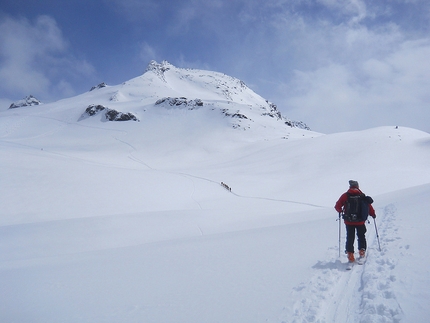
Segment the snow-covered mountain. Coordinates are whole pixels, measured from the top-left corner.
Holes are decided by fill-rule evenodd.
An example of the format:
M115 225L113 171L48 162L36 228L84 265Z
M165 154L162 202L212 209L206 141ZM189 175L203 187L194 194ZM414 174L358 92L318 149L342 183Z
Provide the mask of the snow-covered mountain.
M9 109L11 109L29 106L33 106L42 104L42 102L40 101L32 95L28 95L30 96L27 96L21 100L19 100L15 102L10 105Z
M326 135L288 125L273 105L253 92L237 79L215 72L179 69L167 63L152 62L143 75L119 85L102 84L78 96L43 105L10 109L0 112L0 322L236 322L425 322L430 315L427 304L430 297L429 262L427 251L430 246L427 232L430 189L430 134L403 127L385 126L363 131ZM334 203L346 189L350 179L358 180L363 191L373 198L377 216L376 222L367 225L368 255L366 264L346 273L343 251L345 231L341 223L341 242Z
M310 129L305 123L293 121L281 116L275 104L264 99L249 88L240 80L217 72L178 68L165 61L160 64L151 60L144 74L120 85L112 86L102 83L91 88L90 92L79 96L78 102L75 97L61 101L61 106L67 106L69 102L75 102L74 111L82 104L80 121L87 118L101 115L103 121L137 121L158 110L174 109L183 110L194 110L199 109L215 112L206 114L210 118L215 118L221 113L233 128L244 129L263 127L275 128L288 134L289 128L294 127ZM10 106L14 108L29 105L40 104L31 96ZM58 102L50 105L58 107ZM211 122L205 119L200 122Z

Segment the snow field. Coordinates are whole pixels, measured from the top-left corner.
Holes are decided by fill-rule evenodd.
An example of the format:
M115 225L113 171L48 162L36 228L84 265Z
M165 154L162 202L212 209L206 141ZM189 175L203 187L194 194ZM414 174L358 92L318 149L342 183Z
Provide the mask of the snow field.
M430 315L427 303L430 298L428 219L430 204L430 135L413 129L384 127L357 132L324 135L284 126L271 117L257 118L258 105L246 108L243 102L261 102L262 98L251 92L234 91L235 80L222 77L223 86L214 90L210 80L221 77L214 74L209 78L187 77L184 71L169 80L176 88L166 88L166 81L153 74L50 104L0 112L0 322L40 323L75 322L140 322L174 323L347 322L427 322ZM381 246L380 252L372 221L368 226L368 258L365 264L346 272L344 255L338 256L338 225L334 204L347 187L349 178L358 180L363 191L374 198ZM185 88L190 99L199 98L198 88L205 88L219 107L249 112L253 119L247 129L233 129L230 120L210 109L159 109L151 103L161 96L173 96L181 86L181 77L188 82ZM141 121L132 123L107 123L96 117L77 121L87 106L95 103L109 105L139 114ZM221 186L221 181L232 187L231 193ZM342 223L341 251L345 241ZM224 101L227 94L237 101Z

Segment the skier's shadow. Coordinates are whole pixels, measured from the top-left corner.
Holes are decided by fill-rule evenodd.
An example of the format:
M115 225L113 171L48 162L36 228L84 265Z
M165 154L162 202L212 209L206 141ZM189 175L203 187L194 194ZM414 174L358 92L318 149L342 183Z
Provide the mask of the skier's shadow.
M319 269L342 270L344 269L344 264L338 259L333 262L325 261L319 261L311 268Z

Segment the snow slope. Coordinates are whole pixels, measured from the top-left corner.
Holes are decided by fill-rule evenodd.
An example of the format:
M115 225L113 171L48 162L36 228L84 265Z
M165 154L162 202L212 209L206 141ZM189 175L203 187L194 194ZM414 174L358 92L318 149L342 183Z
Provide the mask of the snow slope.
M430 135L413 129L390 126L355 132L325 135L287 126L275 117L266 115L270 108L266 101L232 78L217 73L178 69L165 64L160 77L151 67L140 77L120 85L103 87L75 97L48 104L12 109L0 113L0 322L380 322L427 322L430 312L426 303L430 300L428 218L430 203ZM379 233L380 251L373 221L368 226L368 261L346 272L344 255L338 256L338 222L333 206L338 197L346 190L349 178L359 180L362 190L374 198ZM119 111L135 113L141 122L107 122L99 115L79 120L89 104L102 104ZM154 103L164 97L200 98L206 104L200 108L159 106ZM223 113L223 108L246 115L242 121ZM220 186L221 181L231 187L231 192ZM342 224L342 249L345 231Z

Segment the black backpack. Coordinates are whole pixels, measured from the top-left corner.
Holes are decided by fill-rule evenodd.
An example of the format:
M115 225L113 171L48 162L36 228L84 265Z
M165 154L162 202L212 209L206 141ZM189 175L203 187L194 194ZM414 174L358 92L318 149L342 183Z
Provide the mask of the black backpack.
M351 222L362 222L367 220L369 212L369 205L373 203L373 199L371 197L364 194L354 195L347 193L348 197L347 201L345 205L343 217L346 221Z

